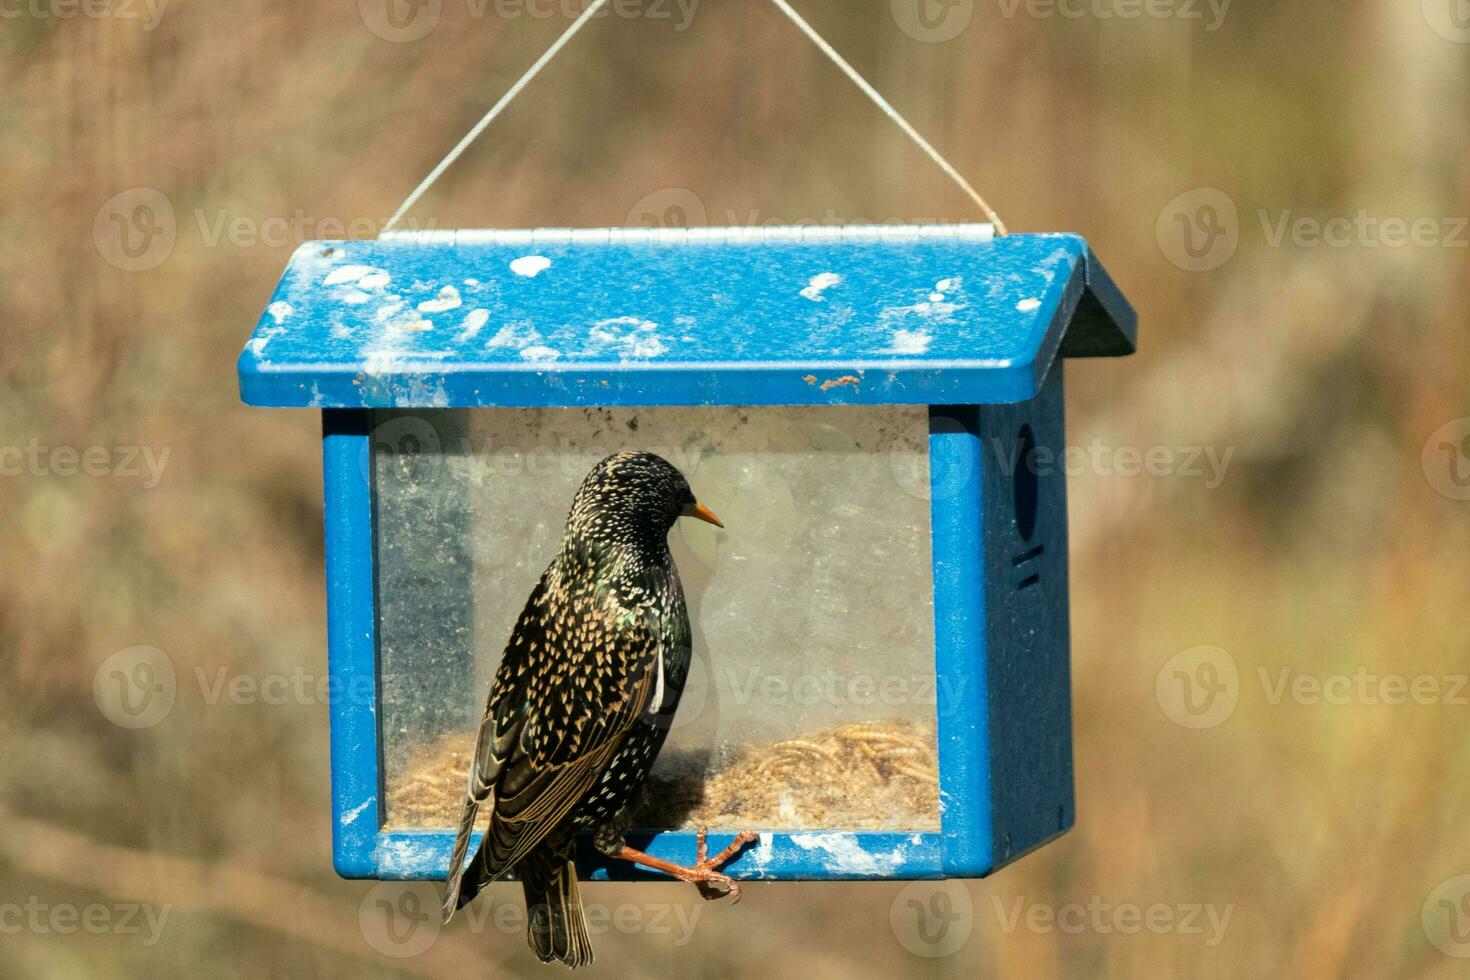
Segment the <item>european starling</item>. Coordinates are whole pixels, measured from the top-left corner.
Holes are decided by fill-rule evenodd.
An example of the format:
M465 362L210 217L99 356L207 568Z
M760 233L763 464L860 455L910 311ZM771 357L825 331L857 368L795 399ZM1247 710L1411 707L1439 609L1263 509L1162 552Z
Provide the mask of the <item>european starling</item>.
M646 452L621 452L602 461L588 475L574 498L560 550L538 582L513 630L490 693L468 779L467 796L450 863L444 910L445 922L486 884L514 871L522 882L528 913L528 942L541 961L559 960L573 967L591 963L593 955L579 898L572 852L575 834L591 831L598 850L699 884L708 898L712 882L739 898L735 883L717 870L755 837L744 833L723 853L707 860L701 831L697 865L688 869L629 848L624 841L630 807L666 737L691 664L691 631L681 583L666 538L678 517L694 517L722 527L714 513L697 501L683 475L664 459ZM490 800L490 826L468 868L463 863L478 812Z

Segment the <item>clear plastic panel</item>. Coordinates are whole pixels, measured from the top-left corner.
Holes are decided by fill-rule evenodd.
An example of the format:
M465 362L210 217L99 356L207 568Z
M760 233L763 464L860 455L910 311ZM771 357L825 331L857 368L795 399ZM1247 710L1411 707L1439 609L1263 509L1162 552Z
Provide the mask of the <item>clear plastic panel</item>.
M695 661L678 713L638 814L637 825L656 829L695 826L729 829L937 829L939 822L935 739L936 697L926 407L857 407L597 409L504 409L381 415L375 433L374 465L378 511L382 725L388 824L442 828L456 823L480 711L506 639L536 580L558 549L572 496L589 470L609 453L630 447L657 452L685 472L697 496L721 517L727 530L681 519L669 538L689 602Z

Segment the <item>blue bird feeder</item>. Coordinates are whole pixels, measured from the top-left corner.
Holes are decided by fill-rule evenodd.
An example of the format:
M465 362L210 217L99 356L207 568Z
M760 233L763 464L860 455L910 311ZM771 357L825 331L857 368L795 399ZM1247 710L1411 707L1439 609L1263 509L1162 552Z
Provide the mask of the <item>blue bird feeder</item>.
M990 225L769 229L453 231L310 243L299 249L238 363L242 399L251 405L322 410L335 867L346 878L444 878L480 710L513 619L556 546L574 488L600 456L624 447L658 451L680 467L729 528L676 528L671 544L690 599L697 660L632 844L679 865L694 863L695 827L708 824L716 851L747 827L761 839L724 870L744 880L906 879L986 876L1073 825L1066 486L1059 470L1035 463L1064 451L1063 357L1123 356L1135 351L1136 315L1082 238L1066 234L994 236ZM642 874L586 848L579 859L584 881Z

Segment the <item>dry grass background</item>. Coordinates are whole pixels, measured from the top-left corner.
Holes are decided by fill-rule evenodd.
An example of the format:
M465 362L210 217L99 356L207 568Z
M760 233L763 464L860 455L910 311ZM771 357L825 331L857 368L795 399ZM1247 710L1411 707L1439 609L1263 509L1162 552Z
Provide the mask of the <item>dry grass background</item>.
M1077 364L1069 373L1072 442L1234 449L1220 486L1185 476L1078 475L1071 483L1079 827L1064 839L988 880L969 883L974 935L952 956L925 960L906 951L888 925L899 884L750 886L740 907L703 907L689 946L647 931L599 936L596 975L1050 977L1454 977L1468 968L1426 938L1420 911L1439 882L1470 871L1467 706L1271 703L1256 673L1463 675L1467 669L1468 504L1436 493L1419 460L1429 434L1466 411L1468 249L1272 246L1256 215L1457 217L1470 213L1470 47L1434 33L1419 3L1382 0L1232 6L1218 31L1186 19L1006 16L1010 3L974 2L971 25L947 43L920 43L899 30L888 0L807 1L810 18L976 181L1018 230L1074 229L1088 235L1141 311L1145 349L1131 361ZM228 4L173 0L151 31L126 16L54 17L45 5L5 4L0 34L0 446L146 446L170 452L162 480L26 474L0 477L0 971L9 976L366 976L539 974L519 935L453 925L420 957L380 956L359 930L359 907L377 894L330 871L325 706L206 703L193 670L257 676L325 672L317 418L247 409L237 401L233 361L294 243L211 242L197 219L381 219L566 21L470 16L464 2L445 0L438 29L414 43L388 43L367 30L354 2ZM642 198L665 187L689 188L710 220L971 218L962 199L763 1L705 0L683 33L664 20L610 19L594 24L418 210L439 226L623 224ZM164 723L138 732L112 726L94 704L92 678L107 655L140 643L168 652L184 693ZM1010 908L1086 903L1234 906L1225 935L1005 928ZM1241 248L1222 269L1191 274L1170 263L1154 234L1156 217L1177 194L1202 185L1222 188L1241 209ZM1240 668L1239 706L1225 723L1198 732L1171 723L1155 697L1155 676L1173 654L1204 643L1225 648ZM108 264L93 239L94 217L114 193L142 185L163 191L179 218L176 248L158 268L129 274ZM9 926L5 906L143 902L171 908L161 939ZM588 887L592 902L696 905L689 891L656 884Z

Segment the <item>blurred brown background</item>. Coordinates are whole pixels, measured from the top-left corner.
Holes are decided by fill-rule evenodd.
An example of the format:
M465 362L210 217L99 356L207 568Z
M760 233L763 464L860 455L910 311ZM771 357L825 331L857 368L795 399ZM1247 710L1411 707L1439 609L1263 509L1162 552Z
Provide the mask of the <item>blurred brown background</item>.
M1071 480L1078 828L989 880L917 894L936 914L964 907L943 949L912 940L899 921L915 894L896 884L751 886L739 907L698 904L691 889L662 885L586 887L587 901L632 910L597 936L597 976L1462 977L1470 967L1470 757L1466 606L1470 465L1466 281L1470 266L1470 12L1463 0L1231 3L1193 0L804 0L798 7L974 181L1016 229L1084 232L1141 312L1143 351L1124 362L1075 362L1069 373L1070 442L1091 452ZM375 231L413 185L568 22L560 0L215 4L178 0L0 1L0 665L0 974L25 977L541 975L515 923L457 921L414 956L388 955L359 917L384 895L331 872L326 708L310 690L325 670L318 417L242 407L233 361L298 241ZM624 1L621 14L593 23L414 212L437 226L623 225L686 216L693 224L975 219L966 202L765 0ZM166 719L132 730L108 720L105 660L139 644L166 652L180 692ZM304 678L307 691L218 693L217 682L239 676L245 685ZM492 892L493 907L520 903L513 884Z

